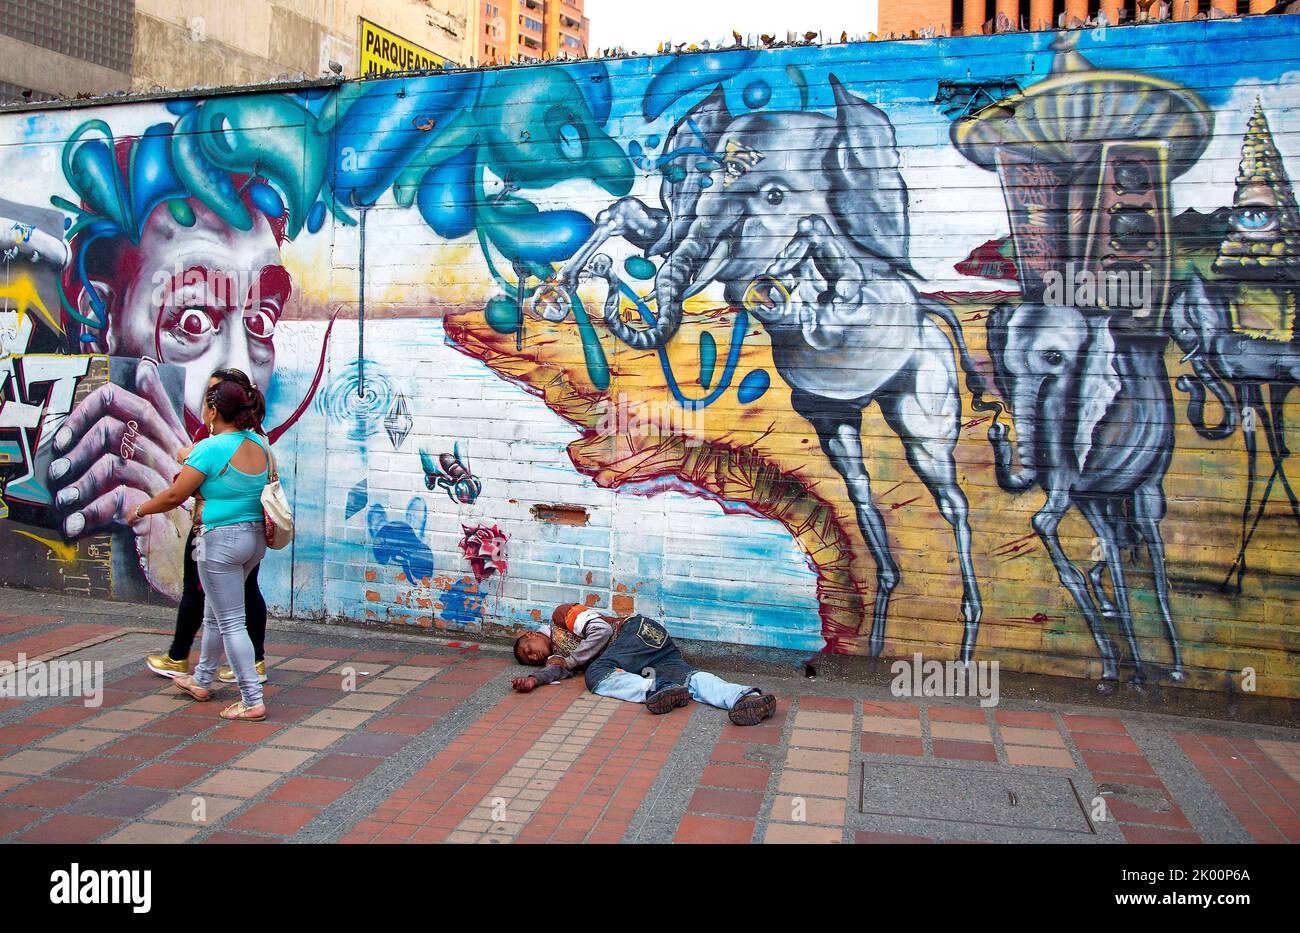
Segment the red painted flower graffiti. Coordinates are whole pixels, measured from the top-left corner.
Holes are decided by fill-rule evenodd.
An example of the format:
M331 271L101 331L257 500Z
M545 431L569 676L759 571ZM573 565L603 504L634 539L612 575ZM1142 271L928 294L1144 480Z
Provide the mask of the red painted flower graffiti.
M469 561L476 580L480 582L496 572L505 573L507 568L506 553L507 536L496 525L471 527L462 525L463 535L459 545L465 558Z

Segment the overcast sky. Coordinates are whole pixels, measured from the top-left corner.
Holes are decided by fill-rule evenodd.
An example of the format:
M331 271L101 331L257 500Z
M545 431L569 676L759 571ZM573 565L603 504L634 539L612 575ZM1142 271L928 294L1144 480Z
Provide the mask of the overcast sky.
M878 0L747 0L723 4L707 0L586 0L584 12L591 22L591 48L623 47L636 52L654 52L661 42L685 43L726 39L730 45L732 31L757 35L764 33L784 38L787 30L823 32L828 39L843 32L865 35L875 30Z

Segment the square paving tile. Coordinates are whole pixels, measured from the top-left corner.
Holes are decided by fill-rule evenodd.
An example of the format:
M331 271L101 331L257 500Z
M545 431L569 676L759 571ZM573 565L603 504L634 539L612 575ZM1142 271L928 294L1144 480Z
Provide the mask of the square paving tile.
M141 822L135 822L107 837L102 842L110 844L175 844L184 843L198 833L200 827L182 826L173 826Z
M331 703L332 708L377 711L387 708L397 702L401 698L396 694L373 693L359 693L355 692L346 694Z
M363 755L384 756L394 754L410 742L410 737L396 734L367 734L363 732L352 736L334 747L334 751L342 753Z
M306 769L305 774L359 780L368 775L378 767L382 760L376 757L349 755L329 754Z
M200 763L210 765L222 765L239 755L247 751L247 745L221 742L197 741L183 747L168 756L169 760Z
M345 737L348 733L340 730L315 728L300 726L286 729L267 740L269 745L303 749L321 750L326 748Z
M919 737L921 733L921 724L919 719L913 719L898 717L863 715L861 728L863 732L893 735Z
M29 829L17 837L16 841L36 843L88 843L121 825L121 820L85 815L59 814Z
M152 808L167 797L166 793L148 788L117 785L113 785L78 801L72 806L70 812L77 814L92 814L125 818L133 818Z
M289 658L279 661L274 668L293 671L316 672L322 671L334 665L334 660L322 658L300 658Z
M768 826L762 841L767 844L837 844L842 842L843 832L842 828L835 828L772 822Z
M122 705L121 709L126 710L166 713L188 706L194 702L187 697L174 695L170 693L157 693L138 699L130 701Z
M1004 743L1010 745L1038 746L1065 749L1064 740L1058 731L1054 729L1048 730L1044 729L1024 728L1001 726L999 730Z
M243 830L281 835L291 835L312 820L321 811L312 807L304 807L265 803L255 805L230 821L228 828L234 830Z
M853 718L851 714L848 715L821 711L806 711L802 709L795 715L795 729L821 729L847 731L852 729L853 723Z
M128 731L140 728L157 718L160 714L156 712L121 709L114 709L80 723L84 728L117 731Z
M182 794L144 815L143 819L199 826L215 825L229 813L245 804L246 800L210 795Z
M413 691L420 686L419 682L384 676L368 681L358 688L359 692L368 693L379 693L397 695L404 695Z
M1046 748L1039 746L1026 746L1004 745L1009 764L1017 765L1026 765L1073 769L1076 764L1067 749Z
M142 763L138 760L95 756L86 756L55 771L59 777L96 782L112 782L125 773L139 767Z
M194 790L201 794L212 794L239 797L250 797L260 793L281 777L278 773L232 768L226 768L218 772L197 786Z
M851 748L852 738L851 732L827 731L796 728L792 733L788 743L791 747L846 751Z
M107 743L121 738L120 733L96 731L87 729L74 728L55 735L49 736L40 743L39 747L64 751L82 752L94 749Z
M35 749L24 749L0 759L0 772L13 774L36 775L44 774L72 760L76 756L66 752Z
M276 789L267 799L281 802L305 804L321 807L328 805L351 789L353 785L348 781L337 780L315 777L294 777Z
M992 738L988 726L982 723L973 723L941 721L932 720L930 724L931 735L938 739L951 739L982 742L991 742Z
M258 747L232 764L238 768L285 773L295 769L314 757L314 752L274 746Z
M781 775L779 787L782 793L799 796L818 796L842 799L846 796L848 788L848 777L844 775L833 775L821 773L793 771L787 769Z
M43 779L30 782L19 788L9 792L0 797L0 803L11 806L30 806L48 809L57 809L97 789L95 784L64 780Z
M355 729L372 717L371 712L363 710L327 709L303 720L302 725L309 727L324 728L332 728L350 730Z
M172 762L163 762L150 765L126 779L125 784L132 786L142 786L169 790L183 788L209 773L211 769L207 766L183 764Z

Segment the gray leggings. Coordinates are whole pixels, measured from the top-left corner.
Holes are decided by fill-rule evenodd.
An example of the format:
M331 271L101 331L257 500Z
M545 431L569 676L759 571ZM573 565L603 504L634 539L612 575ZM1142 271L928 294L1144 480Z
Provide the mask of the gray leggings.
M237 678L243 703L250 707L262 703L262 688L256 673L253 645L246 628L244 591L245 579L260 562L266 551L264 522L251 521L205 529L195 540L195 558L205 595L204 623L200 657L193 680L207 689L213 683L222 649Z

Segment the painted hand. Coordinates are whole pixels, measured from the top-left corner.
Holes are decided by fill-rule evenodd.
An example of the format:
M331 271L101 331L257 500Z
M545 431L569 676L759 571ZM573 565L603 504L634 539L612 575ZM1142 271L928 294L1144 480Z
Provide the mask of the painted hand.
M129 522L136 507L166 489L182 466L171 452L189 444L183 428L163 388L156 365L143 359L136 371L134 392L119 386L105 384L88 395L70 414L53 439L54 459L49 468L49 483L57 510L63 515L62 530L68 540ZM142 572L156 591L180 599L183 549L191 524L190 512L185 507L160 515L150 515L132 524Z

